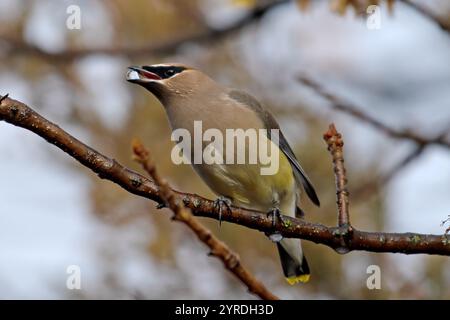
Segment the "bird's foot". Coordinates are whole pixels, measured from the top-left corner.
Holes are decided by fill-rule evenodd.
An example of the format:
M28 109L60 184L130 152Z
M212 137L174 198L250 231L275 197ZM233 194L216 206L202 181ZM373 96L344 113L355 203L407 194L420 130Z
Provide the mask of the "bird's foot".
M274 207L267 213L267 217L271 217L272 219L272 228L276 229L275 228L276 224L276 219L279 219L282 224L284 224L284 220L283 219L280 211L278 207ZM270 240L274 242L278 242L282 240L284 238L283 237L279 232L275 230L274 232L270 233L266 233Z
M221 196L214 201L214 207L216 211L219 215L219 226L221 226L222 218L223 207L225 206L229 213L231 213L231 204L232 204L231 200L225 197Z
M279 209L280 208L274 207L268 212L267 213L267 217L271 217L272 219L272 227L275 228L276 224L276 220L279 219L281 223L284 223L284 218L283 220L282 215Z

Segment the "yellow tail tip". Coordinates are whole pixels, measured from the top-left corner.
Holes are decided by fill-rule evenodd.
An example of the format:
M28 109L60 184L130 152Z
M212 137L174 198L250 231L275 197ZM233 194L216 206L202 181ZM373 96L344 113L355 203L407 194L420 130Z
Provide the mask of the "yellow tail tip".
M306 283L308 282L310 278L310 274L302 274L304 275L289 277L285 278L287 282L291 285L292 285L296 284L300 282L302 283Z

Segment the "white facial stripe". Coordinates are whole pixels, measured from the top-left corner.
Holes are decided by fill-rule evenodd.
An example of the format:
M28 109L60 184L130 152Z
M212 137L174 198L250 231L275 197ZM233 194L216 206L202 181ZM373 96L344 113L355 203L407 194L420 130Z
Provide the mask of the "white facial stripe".
M150 65L150 67L169 67L173 65L168 64L152 64L154 65Z

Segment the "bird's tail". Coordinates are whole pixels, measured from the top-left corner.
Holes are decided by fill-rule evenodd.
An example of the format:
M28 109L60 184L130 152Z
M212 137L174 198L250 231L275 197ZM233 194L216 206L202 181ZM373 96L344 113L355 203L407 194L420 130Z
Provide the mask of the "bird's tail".
M284 275L286 279L289 284L293 285L299 282L305 283L309 281L310 275L310 270L306 259L303 253L300 240L301 239L285 238L277 243L278 250Z

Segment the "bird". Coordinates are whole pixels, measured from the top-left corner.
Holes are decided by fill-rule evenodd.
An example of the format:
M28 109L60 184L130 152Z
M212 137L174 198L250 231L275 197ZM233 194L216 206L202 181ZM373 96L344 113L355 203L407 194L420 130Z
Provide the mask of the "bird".
M301 185L314 205L321 206L313 185L298 161L273 115L253 96L243 91L223 86L198 69L178 63L164 63L138 67L134 66L128 67L125 78L128 82L139 85L146 89L160 101L164 108L172 130L183 129L194 135L194 121L201 121L203 130L214 128L224 133L227 129L244 129L267 130L266 141L280 151L278 169L274 175L262 175L260 171L262 164L216 163L211 164L201 163L193 163L194 169L211 190L218 196L217 203L220 211L224 205L229 208L230 204L271 214L274 222L277 217L281 219L281 214L292 217L303 215L303 211L297 206ZM284 238L280 236L271 238L277 246L284 276L289 284L304 283L310 280L310 269L302 248L300 238ZM279 130L277 142L272 141L269 129Z

